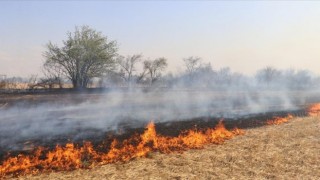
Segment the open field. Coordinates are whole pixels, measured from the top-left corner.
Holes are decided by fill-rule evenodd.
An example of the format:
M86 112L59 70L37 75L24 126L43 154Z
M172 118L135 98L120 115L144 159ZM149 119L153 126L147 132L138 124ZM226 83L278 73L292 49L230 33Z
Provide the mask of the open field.
M104 1L90 2L52 1L45 3L23 1L19 2L0 1L0 38L0 179L29 180L89 180L93 179L134 180L146 179L221 180L300 179L320 180L320 50L320 2L252 1L149 1Z
M191 150L180 153L167 154L153 153L146 158L141 158L133 160L127 163L119 163L106 165L92 169L71 171L72 172L56 172L48 174L42 174L35 176L28 176L18 178L20 179L213 179L306 179L320 179L320 166L319 162L320 156L320 118L308 117L306 118L296 118L282 125L275 125L246 130L246 134L227 141L222 145L210 145L200 150Z
M153 179L159 178L166 179L178 179L219 178L223 179L272 178L283 177L289 179L296 176L302 176L308 179L320 177L317 171L318 166L317 161L319 152L319 119L314 118L297 118L307 115L308 105L318 99L294 93L287 97L280 92L261 92L252 94L240 93L231 93L196 91L169 91L165 93L154 90L154 92L129 92L41 94L3 95L1 100L6 104L0 110L1 115L0 120L0 155L2 160L7 152L11 152L12 158L20 152L31 155L34 147L42 146L53 150L57 144L65 145L70 142L82 146L83 141L89 141L93 143L94 153L89 154L80 150L76 151L86 153L78 156L80 168L94 167L93 169L62 172L46 173L57 170L45 151L38 156L39 161L26 160L33 163L30 167L39 172L43 172L36 176L23 176L19 178L58 179L74 178L87 179L101 178L126 179L138 178ZM189 150L181 154L177 153L163 154L154 152L165 152L152 145L159 143L161 138L142 141L144 137L156 137L142 135L139 141L144 148L152 147L155 151L147 151L147 158L138 158L145 155L135 156L135 149L128 163L119 163L100 166L96 164L103 153L110 152L112 136L122 140L135 133L145 132L143 126L151 120L156 124L155 130L161 135L173 137L184 131L194 128L203 128L214 127L222 117L227 128L231 130L235 127L245 128L246 135L234 138L222 145L210 145L201 150ZM269 120L275 117L285 117L291 112L296 118L288 123L278 126L265 126ZM3 167L21 167L12 164L11 160L3 163ZM174 141L162 141L169 145ZM21 158L16 162L25 162ZM4 170L3 172L20 172ZM122 151L120 146L116 152ZM107 155L106 162L110 160ZM69 168L60 170L75 169Z

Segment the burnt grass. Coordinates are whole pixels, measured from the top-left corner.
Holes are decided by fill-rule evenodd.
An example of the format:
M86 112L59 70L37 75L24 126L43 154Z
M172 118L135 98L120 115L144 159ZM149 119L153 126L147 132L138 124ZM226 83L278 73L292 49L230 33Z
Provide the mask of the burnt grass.
M111 131L105 132L95 129L79 129L71 133L58 136L48 139L41 137L35 139L23 140L26 142L21 142L22 144L31 145L34 147L42 146L48 151L53 149L58 145L64 145L71 142L78 146L82 146L84 142L89 141L91 142L96 150L103 152L108 152L112 140L116 139L120 142L131 137L135 134L139 134L143 133L147 124L128 120L127 122L122 122L119 126L122 131ZM158 134L171 137L179 135L183 131L195 128L199 130L210 128L214 128L218 123L219 121L223 120L225 127L230 130L234 128L247 129L259 127L266 125L266 121L271 119L274 117L284 117L290 114L301 117L308 115L304 108L299 110L271 112L248 115L237 119L229 118L222 119L215 117L202 117L171 122L163 122L155 124L156 130ZM6 151L4 147L0 147L0 165L3 160L9 157L17 156L19 154L29 154L33 152L34 148L21 149L17 150ZM132 123L141 123L138 127L132 129Z
M110 131L106 132L99 129L86 129L82 128L76 129L67 134L51 137L39 137L31 139L24 139L18 144L25 145L13 150L6 147L0 147L0 165L6 158L16 156L19 154L30 154L35 148L40 146L45 148L47 151L52 150L58 145L63 146L68 143L73 143L77 146L82 146L85 141L90 141L96 150L103 152L108 152L112 140L116 139L120 142L134 135L143 133L147 124L138 120L128 119L126 121L122 121L117 131ZM0 110L5 110L14 107L25 107L27 103L28 107L36 107L49 102L52 104L77 104L86 101L94 102L99 100L106 91L105 89L97 89L82 91L78 91L62 89L60 90L37 92L20 92L6 93L0 92ZM289 113L295 116L306 116L305 106L300 106L299 110L268 112L248 115L237 118L224 118L223 121L226 128L230 130L236 127L242 129L247 129L259 127L266 125L266 121L274 117L286 117ZM156 123L156 130L158 134L166 136L177 136L183 131L195 128L201 130L201 129L214 128L222 118L220 117L197 117L199 118L177 120L169 122ZM315 97L310 97L306 100L308 103L319 102L320 100L320 96ZM1 138L8 138L6 137L0 137Z

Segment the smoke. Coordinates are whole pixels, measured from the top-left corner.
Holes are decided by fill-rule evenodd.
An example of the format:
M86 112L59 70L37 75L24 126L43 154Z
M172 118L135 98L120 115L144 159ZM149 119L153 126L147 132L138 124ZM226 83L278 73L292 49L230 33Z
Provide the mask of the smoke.
M200 71L194 75L182 75L166 81L166 84L159 84L155 87L146 91L140 88L135 88L125 91L115 90L96 95L97 94L85 94L81 95L84 100L81 104L73 103L64 104L62 99L59 103L48 103L30 107L27 104L0 110L0 148L10 150L22 149L26 141L37 139L48 140L65 136L72 141L88 136L93 136L100 132L106 132L113 131L120 132L123 127L140 127L145 125L148 121L161 122L167 122L203 117L239 118L253 114L277 111L295 110L310 101L311 97L316 97L317 91L305 90L314 86L314 78L306 73L295 73L291 76L292 80L288 83L286 76L274 78L273 80L267 79L266 83L262 77L257 78L247 77L240 74L230 72L227 68L218 72L210 71ZM305 87L299 83L308 82ZM289 85L298 89L290 89ZM296 82L297 79L301 79L301 82ZM276 73L278 77L280 73ZM93 95L95 100L92 100Z

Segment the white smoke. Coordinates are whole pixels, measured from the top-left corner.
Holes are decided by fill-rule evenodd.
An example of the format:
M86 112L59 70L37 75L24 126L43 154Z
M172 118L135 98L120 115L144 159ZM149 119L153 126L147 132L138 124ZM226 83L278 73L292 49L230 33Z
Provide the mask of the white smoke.
M227 85L223 84L220 89L211 87L220 87L216 84L213 86L200 85L196 88L179 85L173 86L169 88L159 88L146 92L134 88L133 91L114 91L98 94L83 94L81 99L89 99L79 104L75 104L69 103L64 105L61 99L61 104L57 103L48 103L30 107L27 104L0 110L0 148L15 149L20 144L28 140L37 139L49 139L70 134L76 134L71 138L79 138L87 135L86 130L90 129L90 133L99 132L104 132L118 130L123 126L140 127L150 121L159 122L166 122L183 120L204 117L238 118L252 114L274 111L282 111L293 110L299 108L314 97L316 97L317 91L292 91L278 85L282 84L277 81L276 89L269 84L267 90L263 90L256 82L252 82L251 78L244 79L242 83L236 82Z

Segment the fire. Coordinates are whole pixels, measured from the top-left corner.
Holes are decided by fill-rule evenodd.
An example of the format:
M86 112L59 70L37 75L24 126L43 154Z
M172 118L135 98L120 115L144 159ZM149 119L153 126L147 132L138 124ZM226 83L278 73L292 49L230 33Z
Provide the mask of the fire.
M294 117L290 114L285 117L274 117L274 118L267 121L266 124L269 125L277 125L288 122L288 121L292 119Z
M123 162L136 158L148 156L146 155L151 152L157 151L162 153L181 152L188 149L200 149L209 144L221 144L226 140L230 139L235 136L244 134L244 131L236 128L230 131L225 128L225 127L221 120L216 127L207 129L201 130L195 128L190 130L185 131L176 137L163 136L156 133L155 124L150 122L142 135L136 134L131 137L120 142L115 139L111 142L108 152L103 152L96 150L90 142L86 142L81 146L77 146L72 143L67 144L64 146L57 145L54 150L49 151L42 147L37 148L32 154L28 155L21 154L15 157L10 157L3 161L0 167L0 178L10 174L14 175L35 174L42 172L46 172L67 170L71 170L81 168L90 168L99 165L122 161Z
M314 116L319 116L320 114L320 103L316 103L316 104L311 105L307 110L309 116L316 117Z

